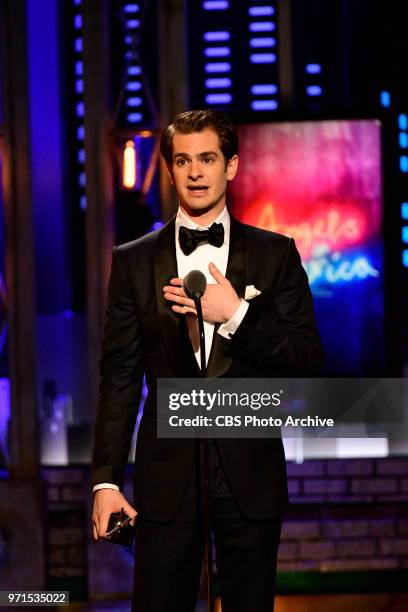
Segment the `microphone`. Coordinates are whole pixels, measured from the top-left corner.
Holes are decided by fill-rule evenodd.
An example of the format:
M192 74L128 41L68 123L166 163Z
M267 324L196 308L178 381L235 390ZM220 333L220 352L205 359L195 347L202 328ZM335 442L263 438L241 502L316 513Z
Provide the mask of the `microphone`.
M192 299L196 300L201 298L205 291L207 283L205 275L201 271L197 270L191 270L184 279L183 284L183 288L186 294Z

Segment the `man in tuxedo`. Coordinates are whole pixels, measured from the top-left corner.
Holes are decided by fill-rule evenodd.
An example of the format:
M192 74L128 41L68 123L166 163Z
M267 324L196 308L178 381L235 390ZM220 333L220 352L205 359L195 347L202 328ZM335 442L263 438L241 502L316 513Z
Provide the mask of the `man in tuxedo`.
M124 509L135 521L136 534L133 612L194 612L197 597L204 546L200 489L201 465L195 439L163 439L157 437L156 382L158 378L199 377L200 352L195 304L183 291L183 279L192 268L202 270L208 282L202 301L207 346L207 377L246 377L307 376L316 373L321 361L321 346L314 322L312 300L306 276L292 238L241 224L230 215L226 207L227 186L238 170L238 138L228 117L215 110L181 112L162 134L161 151L179 198L179 212L162 229L114 249L103 340L100 392L93 457L94 506L92 531L96 540L104 538L110 513ZM223 612L270 612L274 605L275 576L282 515L287 505L287 484L284 452L281 439L218 439L210 443L210 514L215 543ZM138 434L134 472L134 507L126 500L121 491L145 373L148 392Z

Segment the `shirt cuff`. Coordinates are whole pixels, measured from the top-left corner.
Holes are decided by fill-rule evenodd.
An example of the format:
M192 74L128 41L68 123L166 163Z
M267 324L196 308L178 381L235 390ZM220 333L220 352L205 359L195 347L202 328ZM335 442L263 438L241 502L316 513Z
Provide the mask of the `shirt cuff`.
M120 490L118 486L114 484L110 483L101 483L93 486L93 492L96 492L97 490L104 489L110 489L118 491Z
M227 339L231 338L238 328L246 314L249 306L249 304L246 300L242 299L240 305L231 318L226 322L219 327L218 332L220 335Z

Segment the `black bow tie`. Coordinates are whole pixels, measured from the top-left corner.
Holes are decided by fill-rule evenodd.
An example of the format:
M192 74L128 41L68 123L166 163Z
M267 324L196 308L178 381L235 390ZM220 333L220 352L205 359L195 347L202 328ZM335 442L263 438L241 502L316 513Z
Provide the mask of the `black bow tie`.
M180 246L184 254L188 255L194 251L200 243L208 243L218 248L221 247L224 241L224 228L222 223L216 223L214 222L208 230L194 230L180 225L179 234L179 240Z

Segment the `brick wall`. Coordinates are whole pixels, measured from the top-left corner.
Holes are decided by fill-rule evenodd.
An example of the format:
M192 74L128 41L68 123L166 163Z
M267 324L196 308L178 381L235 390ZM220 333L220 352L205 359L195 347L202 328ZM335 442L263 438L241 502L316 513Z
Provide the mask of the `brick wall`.
M57 588L62 583L66 584L75 599L86 598L88 593L87 580L88 569L87 556L89 525L88 511L90 485L89 478L89 468L62 468L44 468L41 473L46 483L47 513L46 526L46 572L48 588Z
M288 463L288 477L291 504L283 525L279 559L279 571L335 571L383 569L402 569L408 567L408 458L387 458L382 459L324 460L308 460L302 464ZM90 519L90 480L88 467L74 468L45 468L42 473L46 481L50 517L48 539L48 573L50 577L77 576L86 580L87 560L96 543L91 542ZM125 558L126 572L123 568L123 560L115 559L112 568L122 567L115 584L122 580L120 591L125 591L131 580L131 558ZM106 545L104 566L109 555L118 555L117 547ZM94 580L94 590L100 591L102 582ZM128 496L131 488L129 473L126 487Z
M43 514L43 506L44 488L43 483L35 479L0 479L0 591L7 590L25 590L30 591L43 589L45 581L44 562L44 534L45 522Z
M282 529L282 537L279 555L279 570L284 571L314 570L318 571L387 569L408 568L408 458L387 458L385 459L309 460L302 464L288 463L288 477L291 505Z

